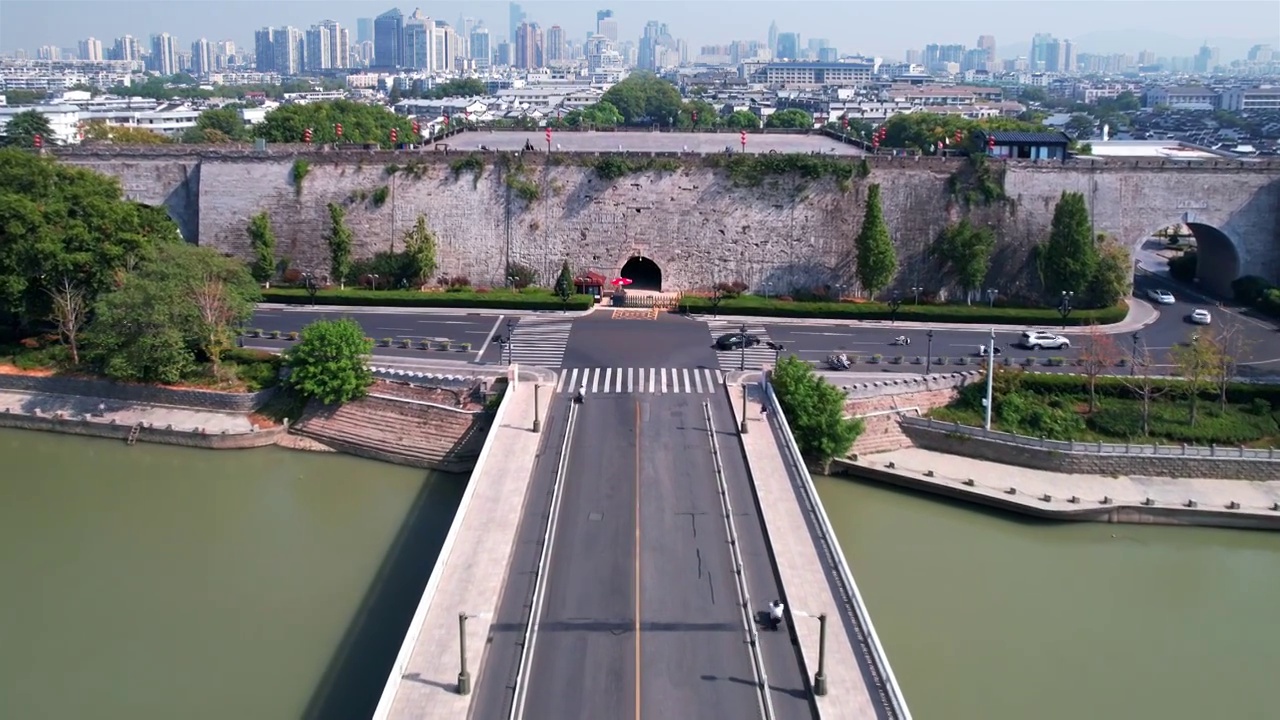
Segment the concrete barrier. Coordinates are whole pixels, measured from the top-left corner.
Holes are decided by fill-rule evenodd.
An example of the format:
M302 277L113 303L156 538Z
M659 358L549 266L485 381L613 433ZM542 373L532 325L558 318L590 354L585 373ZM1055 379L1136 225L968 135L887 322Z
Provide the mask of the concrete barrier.
M286 428L278 427L248 432L207 434L199 428L184 429L168 427L158 428L144 424L138 431L136 441L210 449L247 449L273 445ZM94 418L71 418L60 416L40 416L5 411L0 413L0 427L41 431L123 440L128 440L135 425Z

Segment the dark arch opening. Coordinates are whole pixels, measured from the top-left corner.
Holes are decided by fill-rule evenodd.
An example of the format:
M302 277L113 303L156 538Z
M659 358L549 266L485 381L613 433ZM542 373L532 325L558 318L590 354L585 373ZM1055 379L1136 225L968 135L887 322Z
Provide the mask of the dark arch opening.
M640 256L636 256L629 259L623 266L620 273L621 277L631 280L630 289L641 290L661 291L662 283L662 272L659 266L653 260Z
M1186 223L1196 239L1197 257L1196 268L1198 284L1204 289L1214 294L1228 298L1232 295L1231 283L1241 276L1241 260L1235 245L1228 236L1220 230L1212 226L1196 223Z

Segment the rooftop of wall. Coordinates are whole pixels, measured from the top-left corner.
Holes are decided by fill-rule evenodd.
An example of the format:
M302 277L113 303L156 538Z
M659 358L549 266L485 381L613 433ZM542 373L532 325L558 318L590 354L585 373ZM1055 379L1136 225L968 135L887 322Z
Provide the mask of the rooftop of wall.
M545 158L545 153L517 153L492 151L467 153L443 150L369 150L353 147L315 146L300 144L277 144L260 151L246 145L174 145L58 147L47 151L55 157L80 160L176 160L288 160L298 158L327 162L349 161L404 162L449 162L465 154L479 154L496 158L500 155L529 155L532 159ZM1280 172L1280 160L1172 160L1160 158L1125 158L1121 159L1072 159L1065 161L993 160L1010 168L1075 171L1084 170L1108 171L1137 169L1182 170L1201 172L1206 170L1227 171ZM874 169L913 168L951 170L968 161L963 157L868 155L864 156L822 156L827 160L855 165L865 160ZM599 157L664 158L681 159L706 165L718 165L726 157L720 154L703 155L674 152L558 152L576 158Z

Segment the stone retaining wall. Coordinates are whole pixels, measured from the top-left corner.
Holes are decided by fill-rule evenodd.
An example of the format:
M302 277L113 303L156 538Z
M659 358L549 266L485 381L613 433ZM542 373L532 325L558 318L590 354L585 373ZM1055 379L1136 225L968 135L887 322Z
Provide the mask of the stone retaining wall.
M1023 446L948 432L943 424L933 428L904 423L900 428L918 448L1029 468L1064 473L1161 477L1252 480L1275 480L1280 477L1280 460L1249 458L1103 454L1084 452L1068 452Z
M254 393L237 393L160 387L149 385L117 383L105 380L71 377L47 377L0 374L0 389L24 392L100 398L150 405L168 406L234 413L252 412L267 402L275 392L274 387Z
M156 428L144 426L139 432L137 441L209 449L241 449L261 447L275 444L276 440L285 432L285 428L279 427L245 433L205 434L188 430ZM127 440L132 430L131 425L91 419L74 419L0 412L0 427L56 432L76 435Z

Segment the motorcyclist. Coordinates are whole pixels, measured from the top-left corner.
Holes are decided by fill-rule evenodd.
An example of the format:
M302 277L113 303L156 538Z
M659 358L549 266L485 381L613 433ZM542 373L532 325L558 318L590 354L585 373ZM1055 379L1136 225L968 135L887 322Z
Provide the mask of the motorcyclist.
M895 345L910 345L910 339L904 335L900 335L895 338Z
M837 358L838 362L841 367L846 369L852 366L846 354L842 353Z
M782 623L785 606L780 600L775 600L770 603L769 610L769 619L771 630L777 630Z
M576 390L574 398L574 402L578 403L582 403L584 400L584 394L582 388Z

